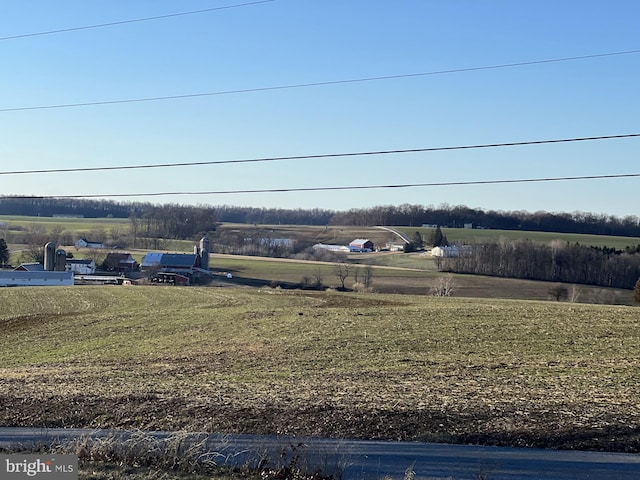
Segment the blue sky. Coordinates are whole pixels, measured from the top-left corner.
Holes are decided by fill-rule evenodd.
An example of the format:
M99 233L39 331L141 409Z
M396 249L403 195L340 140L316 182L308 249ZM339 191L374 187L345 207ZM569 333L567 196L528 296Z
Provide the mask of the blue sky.
M418 0L279 0L183 16L47 35L0 40L0 109L170 96L442 71L627 51L640 50L640 3L634 0L603 2L584 0L543 1ZM149 102L0 112L0 171L194 162L499 143L638 133L640 53L570 61L412 77ZM102 172L0 175L0 193L17 195L65 195L248 190L429 183L640 173L637 154L640 138L562 144L376 156ZM585 211L623 216L640 214L637 202L640 178L525 184L424 187L360 190L124 198L120 200L265 207L346 209L391 204L456 205L499 210ZM6 0L0 8L0 38L233 5L243 0L153 0L94 2L78 1Z

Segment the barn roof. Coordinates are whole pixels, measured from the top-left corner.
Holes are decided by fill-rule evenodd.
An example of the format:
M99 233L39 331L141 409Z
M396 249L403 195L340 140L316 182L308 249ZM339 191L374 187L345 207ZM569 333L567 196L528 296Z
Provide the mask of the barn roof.
M94 262L93 260L89 259L67 259L66 262L68 264L82 264L89 265Z
M40 263L24 263L14 269L14 271L22 271L35 272L44 271L44 266Z
M149 252L143 256L141 263L141 267L150 267L160 265L161 259L163 254L159 252Z
M349 244L352 245L363 245L369 242L374 243L367 239L355 239Z
M195 254L162 254L160 262L160 266L186 267L193 267L196 263L198 256Z
M109 252L105 260L105 264L110 262L113 263L119 262L117 263L135 263L135 260L130 253L119 253Z

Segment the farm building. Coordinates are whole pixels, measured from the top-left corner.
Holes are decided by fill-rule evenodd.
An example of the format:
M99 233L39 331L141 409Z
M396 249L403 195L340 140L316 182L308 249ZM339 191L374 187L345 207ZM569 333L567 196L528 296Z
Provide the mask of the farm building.
M325 244L320 243L313 245L314 250L315 249L320 249L332 251L337 252L343 252L347 253L350 251L349 247L343 245Z
M160 266L161 258L162 260L163 253L159 252L149 252L143 256L141 262L140 267L144 270L152 268L156 268Z
M374 244L371 240L367 239L354 239L349 245L349 250L355 252L370 252L374 250Z
M44 266L40 263L24 263L14 269L14 271L36 272L43 271L44 271Z
M148 252L142 259L141 268L144 270L153 269L155 268L165 272L180 273L191 273L200 266L199 256L195 254L173 253Z
M74 285L74 272L35 271L25 271L15 270L7 272L0 272L0 287L17 286L70 286Z
M435 257L457 257L469 253L471 249L471 245L461 245L463 246L455 245L449 246L440 246L434 247L431 251L431 255Z
M95 273L96 269L96 265L94 260L88 259L66 259L65 266L65 271L70 272L81 275L90 275Z
M404 251L405 245L406 244L394 243L387 243L385 246L385 250L391 251L393 252Z
M190 278L189 276L176 273L166 272L158 272L152 279L153 282L158 283L165 283L173 285L181 285L185 286L190 284Z
M104 265L107 270L120 273L127 272L132 272L138 270L139 265L130 253L116 253L110 252L107 256L104 261Z
M192 280L196 280L200 277L209 275L209 239L205 236L200 240L199 244L194 246L194 254L151 252L147 253L141 260L140 267L143 271L151 272L155 272L153 280L165 283L180 284L187 284ZM187 283L183 278L187 279Z
M192 273L195 269L200 267L200 260L198 254L163 254L161 258L159 266L164 272L181 273Z
M75 247L78 248L82 248L101 249L105 248L105 245L101 242L94 241L90 241L84 238L82 238L77 241L76 240Z

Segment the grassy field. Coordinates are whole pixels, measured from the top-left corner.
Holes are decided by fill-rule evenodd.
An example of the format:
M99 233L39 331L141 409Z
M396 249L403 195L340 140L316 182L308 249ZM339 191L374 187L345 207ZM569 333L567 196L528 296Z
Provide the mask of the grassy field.
M270 235L274 238L291 238L310 243L324 243L347 244L356 238L369 238L377 245L383 245L388 242L397 242L399 237L386 230L374 227L281 225L257 225L222 223L214 235L237 232L250 237L252 233L259 232ZM640 237L627 237L546 232L530 232L506 230L477 230L458 228L442 228L443 232L451 243L463 243L499 240L505 238L510 240L523 239L545 242L560 240L587 245L613 247L621 249L627 246L640 244ZM98 230L109 232L113 229L127 229L130 225L129 219L99 218L59 218L0 215L0 222L12 227L28 229L38 226L50 231L57 229L75 233L86 233ZM393 228L409 236L418 231L425 237L433 230L427 228L401 226ZM192 241L177 241L169 248L176 249L184 247L189 251Z
M275 289L146 287L31 288L0 289L0 425L102 427L284 434L460 442L563 448L586 448L640 452L640 387L637 381L640 374L640 317L638 308L548 302L429 297L425 296L292 291Z
M476 243L492 241L497 241L503 238L509 240L513 240L526 239L539 242L548 243L554 240L559 240L571 243L579 243L583 245L602 247L605 246L619 249L623 249L627 246L634 246L640 244L640 237L627 237L600 235L593 235L547 232L533 232L509 230L482 230L458 228L443 228L442 231L446 236L450 243ZM434 230L427 228L405 227L397 227L396 229L410 236L419 231L423 237L427 237Z
M334 264L323 262L295 261L294 260L212 254L209 267L218 274L218 278L228 272L232 273L234 280L225 283L247 284L256 286L282 283L297 284L305 277L313 282L316 275L320 274L324 285L331 288L340 286ZM362 269L368 264L373 265L372 290L379 293L398 293L420 295L429 295L436 284L445 275L436 271L433 258L419 254L353 254L350 259L354 263L350 275L345 282L346 288L352 288L356 279L354 268ZM455 297L516 299L529 300L549 300L549 288L552 284L547 282L469 275L453 275L452 279L455 286ZM591 303L614 303L631 305L632 295L630 290L604 288L581 285L575 287L580 302Z
M20 216L12 216L0 215L0 222L5 223L10 227L19 227L25 229L29 229L36 226L41 227L48 231L56 229L79 233L102 229L108 232L113 228L128 228L130 223L128 219L105 218L64 218L42 217Z
M437 271L433 258L428 255L380 252L372 254L352 254L348 256L350 262L361 267L369 265L374 266L373 290L382 293L428 294L441 276ZM267 258L212 254L210 267L220 273L229 272L251 285L286 283L297 284L305 280L312 281L320 274L325 285L334 288L339 286L334 264L298 261L293 262ZM347 244L355 238L370 238L378 245L398 241L398 236L382 228L370 227L268 225L222 224L212 236L212 242L230 232L240 233L244 237L263 235L275 238L293 238L309 243L330 243ZM542 282L463 275L455 275L456 296L468 297L548 300L549 283ZM521 232L489 230L444 229L450 241L470 241L474 239L527 238L544 241L558 238L588 244L604 244L620 248L640 241L633 238L574 235L534 232ZM78 233L89 232L98 229L120 228L124 231L128 226L128 219L92 219L21 217L0 216L0 222L25 228L38 225L50 231L56 228ZM616 290L579 286L580 300L584 302L630 304L632 294L627 290ZM166 240L161 242L161 251L193 252L194 240ZM10 264L19 264L21 254L27 245L11 244ZM78 258L84 258L94 252L61 245ZM129 250L139 263L148 250ZM346 286L351 288L356 279L354 269L346 281ZM411 235L417 228L397 227ZM425 236L429 229L419 229Z

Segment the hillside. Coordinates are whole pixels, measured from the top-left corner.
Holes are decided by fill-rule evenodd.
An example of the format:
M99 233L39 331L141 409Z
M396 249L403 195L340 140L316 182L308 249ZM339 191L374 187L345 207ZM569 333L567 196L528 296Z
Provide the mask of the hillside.
M346 245L356 238L369 238L377 245L383 245L388 242L399 242L400 238L384 228L376 227L334 226L264 225L227 224L223 222L218 228L215 235L220 236L228 232L234 232L249 237L253 234L258 233L276 238L289 238L309 243L333 243ZM497 241L504 237L509 240L526 239L542 242L549 242L557 240L573 243L577 242L584 245L601 247L605 246L620 249L630 246L640 244L640 237L630 237L603 235L574 234L550 232L538 232L511 230L487 230L456 228L442 228L443 232L451 243L464 243L488 241ZM426 238L432 229L420 227L397 226L391 228L399 231L410 237L417 231Z

